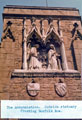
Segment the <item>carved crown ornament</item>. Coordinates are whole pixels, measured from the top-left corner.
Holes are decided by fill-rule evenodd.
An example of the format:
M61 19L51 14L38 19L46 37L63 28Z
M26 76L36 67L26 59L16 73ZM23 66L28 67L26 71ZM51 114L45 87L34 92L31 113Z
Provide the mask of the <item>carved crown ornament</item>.
M14 41L15 41L15 39L12 33L11 28L12 22L10 21L8 21L6 25L6 27L3 32L3 36L2 36L1 40L6 39L8 37Z

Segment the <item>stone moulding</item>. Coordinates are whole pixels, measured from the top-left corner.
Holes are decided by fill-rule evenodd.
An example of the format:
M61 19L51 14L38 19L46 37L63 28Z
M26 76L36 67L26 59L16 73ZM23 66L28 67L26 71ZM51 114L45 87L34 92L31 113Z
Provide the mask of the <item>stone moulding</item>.
M54 18L55 21L55 19L68 20L76 20L74 19L79 20L81 20L81 16L73 16L59 15L38 15L40 14L35 15L23 14L12 14L8 13L7 15L7 13L3 13L3 19L6 18L20 18L21 19L22 18L23 20L24 17L31 18L31 16L38 18L38 19L43 18L48 19L50 17Z
M51 79L52 77L63 77L66 78L67 77L67 78L81 78L81 76L80 73L77 71L76 70L67 70L67 71L61 71L61 70L58 70L58 71L57 70L42 70L42 71L40 70L40 71L37 71L37 70L32 70L31 72L30 70L20 70L18 69L18 70L17 69L13 71L11 75L11 78L18 77L21 78L22 77L23 78L23 77L32 78L34 77L35 78L35 77L42 77L43 78L43 77L50 77ZM44 72L43 72L44 71Z
M52 7L38 6L27 6L13 5L7 5L5 6L4 7L4 8L8 8L13 9L11 8L16 9L35 9L48 10L65 10L74 11L78 11L80 10L76 8L66 7Z

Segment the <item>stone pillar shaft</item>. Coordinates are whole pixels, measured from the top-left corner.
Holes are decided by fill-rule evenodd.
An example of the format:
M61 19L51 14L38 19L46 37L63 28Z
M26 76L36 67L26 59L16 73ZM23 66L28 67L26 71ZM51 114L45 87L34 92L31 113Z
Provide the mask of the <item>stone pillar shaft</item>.
M23 31L24 29L23 34L24 38L23 39L23 69L27 70L27 56L26 58L27 54L27 49L26 40L27 42L26 37L26 19L24 19L24 26Z
M68 70L67 58L66 57L65 48L63 40L63 36L62 31L60 25L61 27L61 20L59 23L60 30L60 34L61 40L62 41L60 49L61 51L62 60L62 64L63 70Z
M60 49L61 49L62 62L63 70L68 70L68 66L66 57L64 44L62 41Z

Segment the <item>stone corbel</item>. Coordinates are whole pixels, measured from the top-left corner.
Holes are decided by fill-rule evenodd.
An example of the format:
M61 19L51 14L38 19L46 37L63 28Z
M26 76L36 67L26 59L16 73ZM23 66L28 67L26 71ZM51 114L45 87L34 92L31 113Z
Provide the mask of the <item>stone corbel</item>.
M8 20L7 25L3 32L3 36L2 36L1 40L6 39L8 37L14 41L15 41L15 39L12 33L11 28L12 23L13 22L9 21Z
M36 21L36 18L34 16L33 18L32 16L31 21L32 26L36 26L36 22L35 24Z

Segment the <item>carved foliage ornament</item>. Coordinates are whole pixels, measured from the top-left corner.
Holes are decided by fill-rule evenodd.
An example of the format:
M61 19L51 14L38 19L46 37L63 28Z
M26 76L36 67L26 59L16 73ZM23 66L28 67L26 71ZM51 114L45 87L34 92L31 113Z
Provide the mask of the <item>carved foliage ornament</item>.
M61 81L61 78L58 83L55 84L55 90L57 94L61 97L64 97L65 96L67 92L67 88L66 84Z
M33 97L37 96L40 90L40 85L39 84L34 82L33 80L32 83L28 83L27 87L27 91L28 95Z

